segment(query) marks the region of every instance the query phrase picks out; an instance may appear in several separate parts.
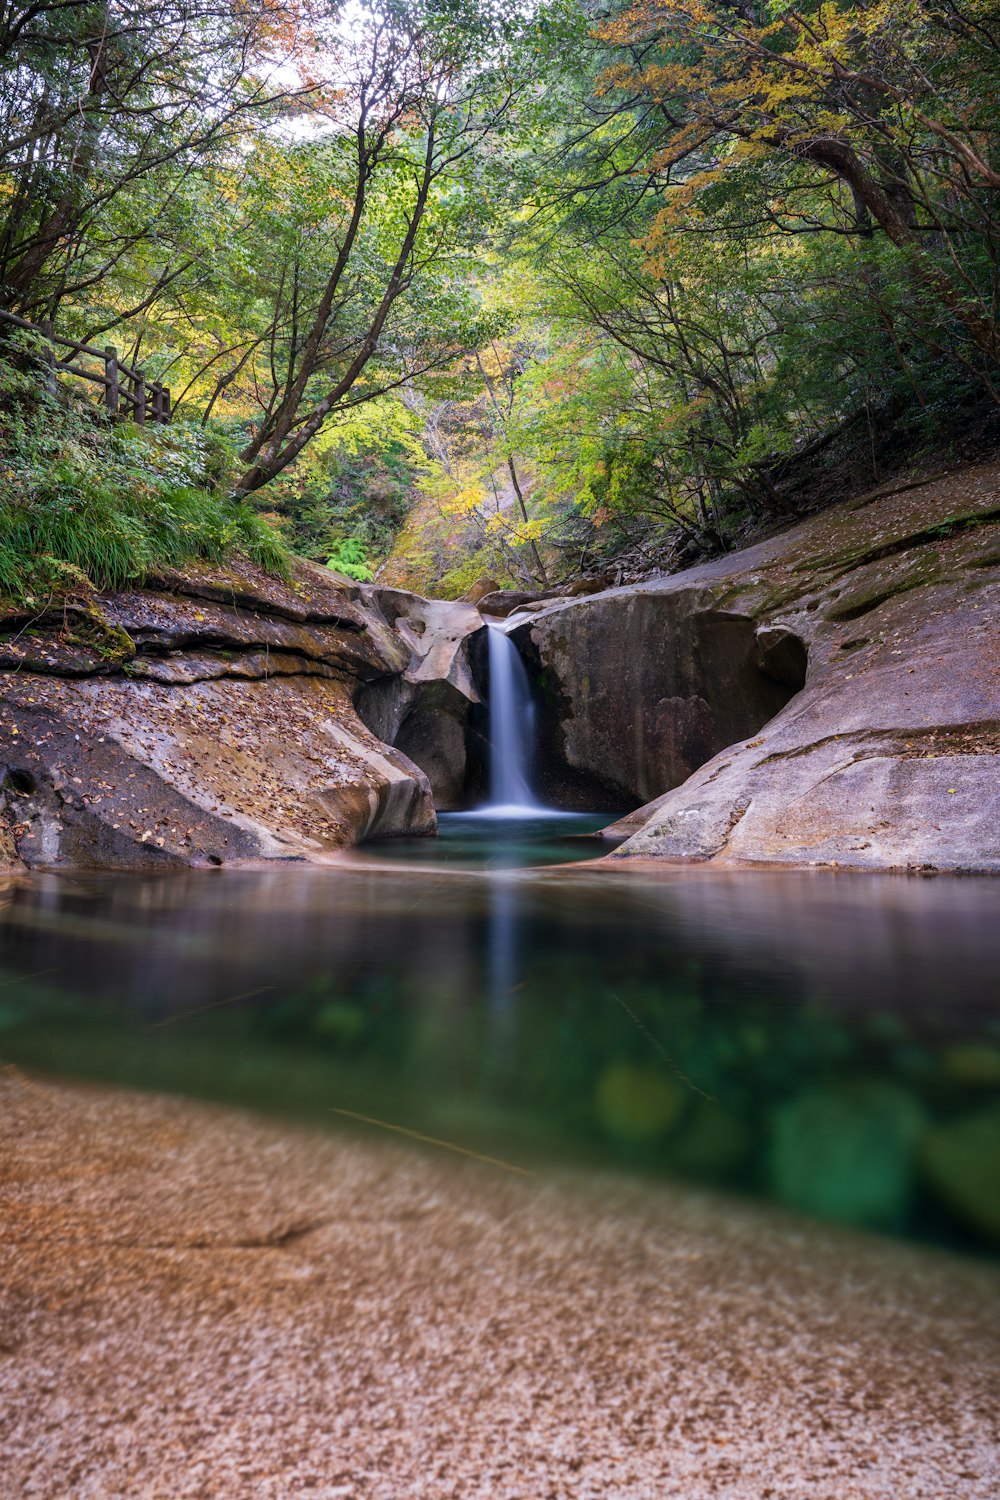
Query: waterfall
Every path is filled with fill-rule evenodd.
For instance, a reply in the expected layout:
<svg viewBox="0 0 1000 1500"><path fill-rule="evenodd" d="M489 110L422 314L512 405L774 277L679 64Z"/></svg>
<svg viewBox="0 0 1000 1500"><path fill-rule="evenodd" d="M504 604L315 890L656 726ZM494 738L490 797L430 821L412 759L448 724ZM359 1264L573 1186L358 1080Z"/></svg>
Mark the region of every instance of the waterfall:
<svg viewBox="0 0 1000 1500"><path fill-rule="evenodd" d="M517 648L503 630L491 625L488 629L490 766L489 787L489 811L515 816L537 812L540 808L530 786L530 760L533 735L534 713L527 674Z"/></svg>

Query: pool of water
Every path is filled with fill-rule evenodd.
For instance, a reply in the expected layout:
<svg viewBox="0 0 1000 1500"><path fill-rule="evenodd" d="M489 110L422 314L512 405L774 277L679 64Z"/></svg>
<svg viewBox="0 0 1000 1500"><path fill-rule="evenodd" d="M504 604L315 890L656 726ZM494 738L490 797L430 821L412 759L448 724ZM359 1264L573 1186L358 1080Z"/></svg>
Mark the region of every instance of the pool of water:
<svg viewBox="0 0 1000 1500"><path fill-rule="evenodd" d="M444 821L442 838L373 846L339 867L110 876L44 877L10 883L0 895L0 1061L47 1072L202 1096L324 1122L334 1129L403 1130L522 1166L571 1163L588 1169L670 1177L768 1198L794 1211L989 1254L1000 1244L1000 884L990 881L674 869L638 871L567 861L594 853L596 819L540 819L533 827L456 817Z"/></svg>
<svg viewBox="0 0 1000 1500"><path fill-rule="evenodd" d="M496 812L483 809L471 812L439 814L437 838L397 839L374 841L362 847L363 858L392 863L406 862L447 867L494 870L563 864L596 859L617 845L598 836L614 815L521 810Z"/></svg>

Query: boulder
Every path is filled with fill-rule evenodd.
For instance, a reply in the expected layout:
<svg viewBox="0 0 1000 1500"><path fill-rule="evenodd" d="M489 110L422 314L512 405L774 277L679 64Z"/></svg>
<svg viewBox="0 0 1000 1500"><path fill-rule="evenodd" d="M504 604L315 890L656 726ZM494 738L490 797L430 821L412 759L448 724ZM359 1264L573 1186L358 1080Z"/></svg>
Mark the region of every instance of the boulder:
<svg viewBox="0 0 1000 1500"><path fill-rule="evenodd" d="M773 1114L769 1160L770 1185L778 1201L811 1214L877 1229L900 1230L906 1225L911 1208L915 1171L915 1149L924 1125L920 1104L908 1094L893 1085L871 1079L814 1088L779 1106Z"/></svg>
<svg viewBox="0 0 1000 1500"><path fill-rule="evenodd" d="M399 749L427 774L436 807L441 811L464 807L468 777L467 730L470 709L480 701L470 664L468 641L484 624L479 610L470 603L429 600L406 591L372 586L364 591L369 608L382 617L409 654L402 672L362 685L355 700L362 720L383 740Z"/></svg>
<svg viewBox="0 0 1000 1500"><path fill-rule="evenodd" d="M490 577L483 577L476 581L463 597L463 602L469 603L478 606L482 599L489 595L498 591L501 587L497 580Z"/></svg>
<svg viewBox="0 0 1000 1500"><path fill-rule="evenodd" d="M538 685L539 773L544 794L561 803L617 808L634 807L681 783L716 752L758 728L777 713L790 696L790 689L760 667L754 619L722 605L716 590L695 586L663 591L636 585L553 606L511 629Z"/></svg>
<svg viewBox="0 0 1000 1500"><path fill-rule="evenodd" d="M624 841L610 858L692 860L738 865L819 865L881 870L1000 872L1000 521L1000 473L996 464L982 464L829 510L752 548L674 575L576 600L540 604L512 630L538 686L543 780L551 795L633 810L606 832Z"/></svg>
<svg viewBox="0 0 1000 1500"><path fill-rule="evenodd" d="M749 1122L725 1110L715 1099L697 1098L690 1108L682 1129L670 1143L664 1154L664 1160L671 1170L700 1181L723 1180L738 1172L743 1166L752 1149L752 1131Z"/></svg>
<svg viewBox="0 0 1000 1500"><path fill-rule="evenodd" d="M603 592L608 588L610 578L605 576L597 577L580 577L538 590L526 590L504 589L496 585L489 591L481 593L475 601L482 612L495 618L504 618L547 601L590 596Z"/></svg>
<svg viewBox="0 0 1000 1500"><path fill-rule="evenodd" d="M484 596L479 600L478 607L481 613L496 618L504 618L511 614L514 610L543 601L548 597L545 593L537 591L499 589Z"/></svg>
<svg viewBox="0 0 1000 1500"><path fill-rule="evenodd" d="M594 1100L596 1117L601 1128L612 1136L631 1143L658 1137L670 1131L682 1113L686 1100L685 1090L679 1080L657 1069L626 1061L611 1063L597 1081Z"/></svg>
<svg viewBox="0 0 1000 1500"><path fill-rule="evenodd" d="M1000 1246L1000 1103L939 1125L928 1133L922 1144L920 1159L926 1181L932 1190L966 1226L995 1246Z"/></svg>
<svg viewBox="0 0 1000 1500"><path fill-rule="evenodd" d="M365 837L433 833L435 816L427 777L403 752L380 742L355 712L353 700L363 685L398 679L409 661L408 645L356 586L342 584L325 570L302 562L288 581L271 579L254 567L201 567L159 577L151 587L93 596L54 618L35 621L31 635L13 617L5 622L0 690L0 782L3 788L3 839L23 866L52 868L130 868L290 859L321 861Z"/></svg>
<svg viewBox="0 0 1000 1500"><path fill-rule="evenodd" d="M599 576L580 576L552 591L554 596L577 597L592 595L602 592L614 584L616 580L613 573Z"/></svg>

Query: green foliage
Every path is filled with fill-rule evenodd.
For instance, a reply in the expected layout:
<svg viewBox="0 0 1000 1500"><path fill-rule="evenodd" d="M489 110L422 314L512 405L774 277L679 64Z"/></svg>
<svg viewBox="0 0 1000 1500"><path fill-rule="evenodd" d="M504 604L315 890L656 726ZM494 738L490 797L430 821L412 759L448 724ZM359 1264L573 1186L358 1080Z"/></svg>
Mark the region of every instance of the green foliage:
<svg viewBox="0 0 1000 1500"><path fill-rule="evenodd" d="M924 457L965 455L999 433L1000 149L997 116L974 106L1000 87L1000 48L965 12L950 26L932 5L858 7L839 0L811 12L771 12L699 0L606 9L592 31L582 8L555 0L537 12L535 41L546 85L522 102L506 177L508 228L480 279L491 309L508 313L499 358L507 377L507 405L480 450L477 481L488 498L513 461L528 499L528 525L518 524L513 501L500 502L485 525L536 540L554 576L634 551L636 564L676 560L734 545L759 528L876 482ZM446 577L459 580L483 538L470 529L458 542Z"/></svg>
<svg viewBox="0 0 1000 1500"><path fill-rule="evenodd" d="M346 537L337 542L334 552L327 560L327 566L333 570L362 582L368 582L373 579L374 573L367 560L364 543L359 537Z"/></svg>
<svg viewBox="0 0 1000 1500"><path fill-rule="evenodd" d="M274 7L269 0L150 0L108 51L104 5L14 4L0 26L0 274L2 303L103 346L170 384L181 420L169 441L88 426L76 395L52 407L32 437L23 380L37 393L37 368L8 376L3 433L31 524L6 501L0 577L21 589L26 535L58 563L104 579L139 576L154 557L213 556L237 546L278 562L278 545L250 510L225 506L222 493L262 493L288 547L323 563L328 558L431 591L461 592L483 572L528 587L629 553L670 562L735 544L758 528L875 481L929 453L959 453L1000 429L1000 132L988 102L1000 89L1000 47L985 24L986 0L942 10L927 0L794 7L699 0L594 6L547 0L528 10L510 0ZM277 50L316 90L294 103L259 85Z"/></svg>
<svg viewBox="0 0 1000 1500"><path fill-rule="evenodd" d="M111 427L86 408L65 407L50 399L36 399L22 375L0 362L0 423L4 452L0 476L0 594L30 602L137 582L153 570L199 559L218 561L231 553L241 553L279 574L287 569L287 551L260 515L211 488L207 472L218 458L199 428L182 423L166 428Z"/></svg>
<svg viewBox="0 0 1000 1500"><path fill-rule="evenodd" d="M297 553L322 563L341 556L345 562L329 564L354 577L351 567L363 567L366 580L390 550L409 512L420 449L412 433L418 422L396 398L389 397L358 407L349 421L342 421L322 432L294 468L278 478L267 490L267 499L273 507L289 546ZM356 557L344 551L346 545L359 549Z"/></svg>

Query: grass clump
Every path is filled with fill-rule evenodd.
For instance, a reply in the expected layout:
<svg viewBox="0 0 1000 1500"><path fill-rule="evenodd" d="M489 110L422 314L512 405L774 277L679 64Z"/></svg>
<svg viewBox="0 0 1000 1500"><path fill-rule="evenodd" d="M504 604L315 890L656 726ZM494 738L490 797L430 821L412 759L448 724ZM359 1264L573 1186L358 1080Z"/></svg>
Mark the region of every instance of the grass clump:
<svg viewBox="0 0 1000 1500"><path fill-rule="evenodd" d="M0 363L0 595L17 602L34 603L79 592L81 587L112 588L141 582L152 570L198 560L219 561L238 554L250 558L272 573L287 576L290 553L261 515L225 494L217 440L191 422L142 429L130 424L112 426L90 406L66 404L66 398L41 397L11 366Z"/></svg>

